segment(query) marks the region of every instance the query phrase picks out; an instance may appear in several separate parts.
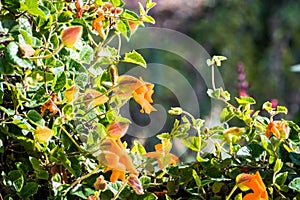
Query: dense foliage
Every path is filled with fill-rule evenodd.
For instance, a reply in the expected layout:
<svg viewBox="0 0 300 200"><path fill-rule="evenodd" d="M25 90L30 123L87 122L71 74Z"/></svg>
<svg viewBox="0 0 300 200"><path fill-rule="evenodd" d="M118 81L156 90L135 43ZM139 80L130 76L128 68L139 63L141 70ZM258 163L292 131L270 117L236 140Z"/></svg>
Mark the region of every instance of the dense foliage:
<svg viewBox="0 0 300 200"><path fill-rule="evenodd" d="M139 13L126 9L123 1L119 0L104 1L100 0L68 2L35 0L16 1L4 0L1 5L0 42L0 70L1 74L0 101L0 171L0 199L174 199L300 199L300 128L293 122L278 118L287 113L286 107L274 105L270 102L264 103L261 110L254 110L255 99L246 96L235 98L233 104L229 93L222 88L216 88L214 81L207 92L208 96L224 102L225 107L219 116L222 125L208 128L202 119L192 115L178 107L172 108L168 114L178 116L171 131L156 135L161 142L155 145L155 151L149 152L136 140L131 148L121 140L130 125L130 121L120 115L119 110L131 97L140 105L141 113L148 114L155 111L152 98L154 85L136 77L118 74L118 69L124 62L146 67L146 63L141 54L134 50L120 56L121 36L129 40L139 26L156 21L147 13L156 3L149 0L144 5L139 2ZM178 139L195 154L195 161L191 163L180 163L180 159L171 152L173 139ZM222 56L215 56L206 63L212 70L212 77L214 77L214 68L219 67L226 58ZM229 125L229 120L236 118L243 125L238 127ZM215 145L214 152L202 152L208 143ZM120 44L114 48L110 43L113 38L117 38Z"/></svg>

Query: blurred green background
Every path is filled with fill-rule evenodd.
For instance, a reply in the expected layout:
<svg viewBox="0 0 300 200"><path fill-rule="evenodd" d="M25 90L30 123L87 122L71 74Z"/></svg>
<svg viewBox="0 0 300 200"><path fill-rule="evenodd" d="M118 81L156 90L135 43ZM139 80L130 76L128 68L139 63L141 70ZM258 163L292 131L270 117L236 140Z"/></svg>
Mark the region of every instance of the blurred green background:
<svg viewBox="0 0 300 200"><path fill-rule="evenodd" d="M299 123L299 113L300 92L299 88L300 78L300 73L291 70L291 66L300 63L300 2L296 0L215 0L157 0L157 6L153 9L151 13L156 20L155 27L161 27L168 28L179 31L189 36L194 39L205 48L210 55L223 55L229 58L220 69L226 89L234 96L238 95L238 91L237 87L238 79L237 67L238 63L243 63L245 68L246 78L249 84L248 94L257 100L256 109L260 109L262 103L273 99L277 99L279 104L287 106L289 110L288 119L292 119ZM150 58L146 58L147 62L155 60L158 62L163 60L170 66L179 67L183 74L190 74L190 80L192 84L196 77L191 73L189 73L189 68L184 69L182 63L173 55L159 53L154 56L152 51ZM128 0L127 5L132 6L136 6L136 0ZM206 104L201 110L205 110Z"/></svg>

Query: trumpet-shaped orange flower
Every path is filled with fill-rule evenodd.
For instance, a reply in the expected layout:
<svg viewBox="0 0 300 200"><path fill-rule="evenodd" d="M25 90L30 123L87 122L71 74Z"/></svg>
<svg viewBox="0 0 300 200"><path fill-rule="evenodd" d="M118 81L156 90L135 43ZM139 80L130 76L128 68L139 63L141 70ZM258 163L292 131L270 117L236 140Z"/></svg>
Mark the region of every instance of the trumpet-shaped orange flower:
<svg viewBox="0 0 300 200"><path fill-rule="evenodd" d="M133 164L131 159L129 155L127 153L125 148L121 142L120 139L107 139L101 144L101 148L102 152L99 156L98 158L100 162L107 166L106 171L112 170L112 173L110 179L111 182L115 182L119 179L123 181L125 181L125 174L127 169L131 174L136 174L137 176L138 172Z"/></svg>
<svg viewBox="0 0 300 200"><path fill-rule="evenodd" d="M153 84L147 83L145 81L145 84L134 91L133 96L134 100L143 108L139 111L142 113L146 113L149 114L153 111L157 111L156 110L151 104L152 102L153 104L152 95L154 92L153 90L154 86Z"/></svg>
<svg viewBox="0 0 300 200"><path fill-rule="evenodd" d="M243 190L247 190L250 189L254 192L253 193L249 193L244 196L243 199L244 200L268 200L268 195L266 189L259 172L257 171L255 175L253 174L241 174L237 176L236 181L237 185Z"/></svg>
<svg viewBox="0 0 300 200"><path fill-rule="evenodd" d="M170 141L171 140L163 140L161 144L159 144L155 145L155 152L151 152L144 154L144 156L157 159L158 163L158 166L162 169L167 166L172 164L176 164L179 160L179 158L175 155L169 152L171 151L172 145Z"/></svg>
<svg viewBox="0 0 300 200"><path fill-rule="evenodd" d="M119 76L117 82L118 86L114 90L117 96L122 99L128 99L132 96L136 102L141 106L141 108L140 112L149 114L153 111L157 110L150 104L153 103L152 96L154 92L153 87L154 89L154 85L144 81L142 79L138 79L134 77L125 75L123 76Z"/></svg>
<svg viewBox="0 0 300 200"><path fill-rule="evenodd" d="M269 123L267 128L266 131L266 135L268 139L271 135L271 133L275 135L278 139L286 139L290 136L289 135L290 130L288 125L283 121L273 121Z"/></svg>

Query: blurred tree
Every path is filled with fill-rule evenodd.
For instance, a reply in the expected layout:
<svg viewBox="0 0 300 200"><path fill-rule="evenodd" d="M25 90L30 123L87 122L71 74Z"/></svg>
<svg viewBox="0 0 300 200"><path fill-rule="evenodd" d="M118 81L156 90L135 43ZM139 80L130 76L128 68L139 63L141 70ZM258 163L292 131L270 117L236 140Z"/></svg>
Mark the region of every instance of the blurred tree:
<svg viewBox="0 0 300 200"><path fill-rule="evenodd" d="M298 105L300 101L299 85L300 81L298 74L290 71L290 66L300 62L300 20L300 3L296 0L278 0L272 1L248 0L244 1L236 0L218 0L208 1L194 0L188 3L185 1L172 1L165 1L159 5L159 9L153 9L154 16L157 20L156 26L160 26L174 29L185 33L198 41L211 55L220 54L228 57L229 59L224 65L225 70L221 69L226 87L232 92L237 92L236 88L237 84L237 66L238 62L243 62L246 69L247 78L250 84L249 95L253 95L258 101L258 105L267 100L278 99L280 104L286 105L290 111L290 118L294 116L299 109Z"/></svg>

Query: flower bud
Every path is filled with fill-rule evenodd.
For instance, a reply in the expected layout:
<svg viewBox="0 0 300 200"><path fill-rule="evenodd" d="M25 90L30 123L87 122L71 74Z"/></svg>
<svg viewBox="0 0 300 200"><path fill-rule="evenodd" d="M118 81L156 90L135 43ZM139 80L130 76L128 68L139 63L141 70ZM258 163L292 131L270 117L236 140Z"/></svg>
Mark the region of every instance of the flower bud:
<svg viewBox="0 0 300 200"><path fill-rule="evenodd" d="M140 195L144 194L143 188L141 183L137 176L133 174L130 174L128 180L128 185L132 187L135 191L136 193Z"/></svg>
<svg viewBox="0 0 300 200"><path fill-rule="evenodd" d="M183 111L182 108L178 107L172 107L170 108L172 109L167 112L171 115L181 115Z"/></svg>

